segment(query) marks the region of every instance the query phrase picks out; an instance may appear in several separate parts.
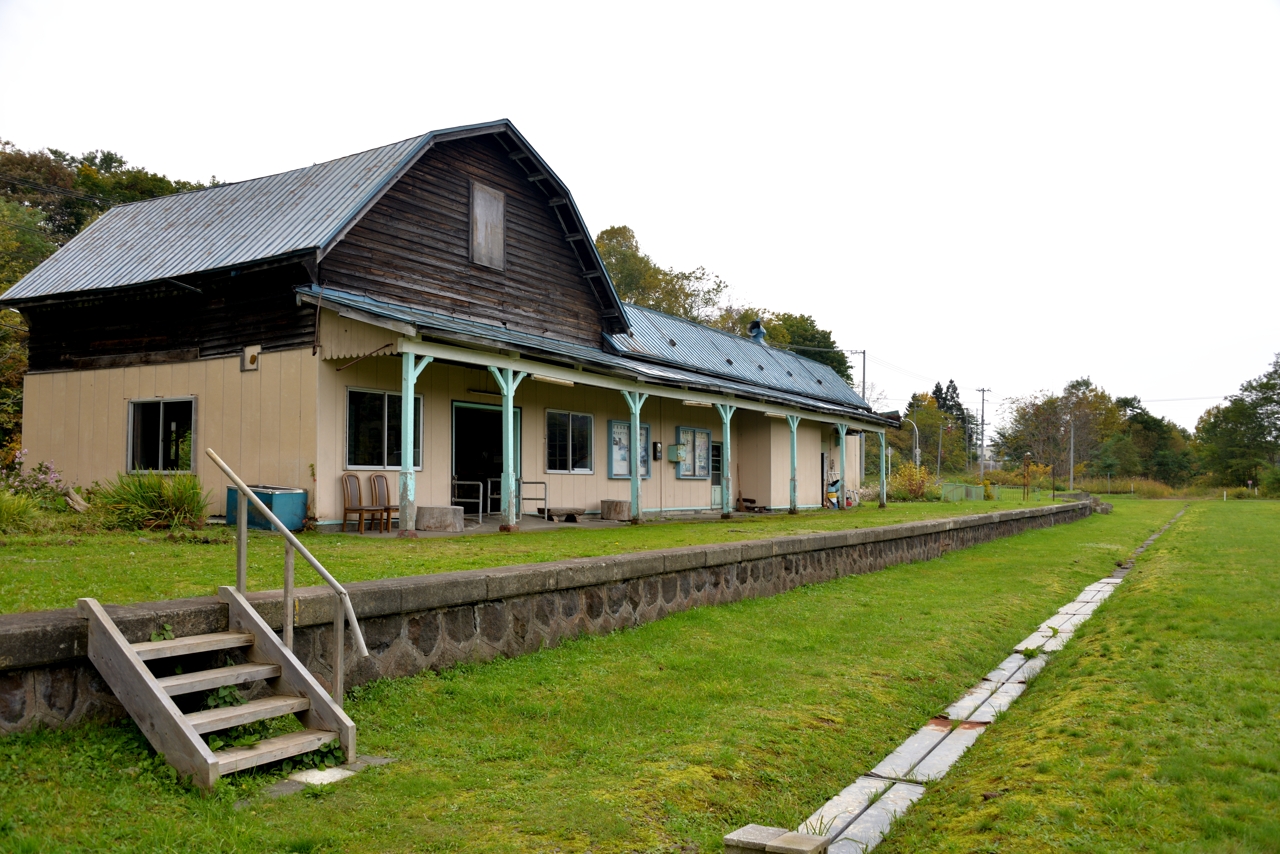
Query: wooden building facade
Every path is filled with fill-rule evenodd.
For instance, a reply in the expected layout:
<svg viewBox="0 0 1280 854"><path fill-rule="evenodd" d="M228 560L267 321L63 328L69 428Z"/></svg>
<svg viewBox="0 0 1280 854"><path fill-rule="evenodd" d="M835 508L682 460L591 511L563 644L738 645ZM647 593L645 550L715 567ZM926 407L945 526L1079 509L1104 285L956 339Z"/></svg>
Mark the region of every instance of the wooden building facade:
<svg viewBox="0 0 1280 854"><path fill-rule="evenodd" d="M85 484L131 470L195 471L211 493L213 514L223 513L224 479L201 452L210 446L248 482L306 488L321 522L342 518L342 473L391 471L403 515L415 505L445 505L483 483L486 512L502 512L509 525L545 491L550 504L598 510L602 499L630 500L633 513L732 508L742 499L773 508L819 506L832 479L856 485L857 442L887 426L831 369L785 351L620 302L568 190L509 121L446 130L288 173L114 208L2 297L0 304L22 312L31 329L31 368L25 388L24 443L35 459L50 459L71 481ZM655 444L684 446L684 460L655 457Z"/></svg>

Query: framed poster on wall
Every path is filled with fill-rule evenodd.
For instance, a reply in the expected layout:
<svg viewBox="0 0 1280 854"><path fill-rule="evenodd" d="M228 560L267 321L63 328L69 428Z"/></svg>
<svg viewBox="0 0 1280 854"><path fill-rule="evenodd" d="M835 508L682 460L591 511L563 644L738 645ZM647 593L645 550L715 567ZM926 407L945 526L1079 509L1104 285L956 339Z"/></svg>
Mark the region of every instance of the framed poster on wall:
<svg viewBox="0 0 1280 854"><path fill-rule="evenodd" d="M677 442L686 446L686 459L678 463L676 471L678 478L710 479L711 471L710 453L711 441L711 431L702 429L678 427L676 432Z"/></svg>
<svg viewBox="0 0 1280 854"><path fill-rule="evenodd" d="M633 449L631 438L631 425L629 421L611 420L609 424L609 479L629 479L631 475L631 456ZM649 478L651 473L650 452L650 426L646 423L640 423L640 441L635 451L639 453L640 471L641 478Z"/></svg>

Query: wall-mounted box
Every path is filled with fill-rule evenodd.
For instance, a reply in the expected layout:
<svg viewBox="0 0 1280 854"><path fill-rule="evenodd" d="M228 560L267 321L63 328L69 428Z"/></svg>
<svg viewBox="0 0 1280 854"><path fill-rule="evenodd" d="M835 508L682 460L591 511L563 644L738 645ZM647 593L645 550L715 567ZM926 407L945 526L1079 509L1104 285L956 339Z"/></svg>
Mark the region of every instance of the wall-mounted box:
<svg viewBox="0 0 1280 854"><path fill-rule="evenodd" d="M671 444L667 446L668 461L673 462L684 462L687 458L687 444Z"/></svg>

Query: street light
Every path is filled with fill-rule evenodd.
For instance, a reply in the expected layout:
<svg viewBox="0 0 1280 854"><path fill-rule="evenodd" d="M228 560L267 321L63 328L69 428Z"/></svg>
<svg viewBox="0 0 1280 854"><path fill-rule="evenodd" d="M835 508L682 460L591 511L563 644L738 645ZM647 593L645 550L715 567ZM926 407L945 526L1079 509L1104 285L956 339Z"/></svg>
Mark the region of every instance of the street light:
<svg viewBox="0 0 1280 854"><path fill-rule="evenodd" d="M914 431L913 450L913 460L916 466L920 466L919 432L915 422L911 419L905 417L901 420L911 423Z"/></svg>

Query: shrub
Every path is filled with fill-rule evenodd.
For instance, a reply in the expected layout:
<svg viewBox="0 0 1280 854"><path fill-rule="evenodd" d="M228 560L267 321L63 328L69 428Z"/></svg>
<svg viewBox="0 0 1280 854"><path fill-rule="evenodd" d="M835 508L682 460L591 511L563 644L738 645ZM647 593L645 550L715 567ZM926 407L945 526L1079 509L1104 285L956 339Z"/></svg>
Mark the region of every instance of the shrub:
<svg viewBox="0 0 1280 854"><path fill-rule="evenodd" d="M39 508L47 510L66 510L67 505L63 495L65 484L60 474L54 469L51 461L43 461L28 469L24 465L28 452L23 449L17 451L10 462L0 466L0 489L33 500Z"/></svg>
<svg viewBox="0 0 1280 854"><path fill-rule="evenodd" d="M95 484L91 509L105 527L126 530L144 528L182 527L195 528L203 527L209 499L202 489L198 476L188 474L165 475L154 471L132 475L119 474L116 479L102 486Z"/></svg>
<svg viewBox="0 0 1280 854"><path fill-rule="evenodd" d="M912 463L904 463L894 468L888 486L891 494L895 500L924 500L932 479L928 470Z"/></svg>
<svg viewBox="0 0 1280 854"><path fill-rule="evenodd" d="M1280 498L1280 468L1274 467L1269 467L1263 471L1260 477L1260 492L1262 496L1273 498Z"/></svg>
<svg viewBox="0 0 1280 854"><path fill-rule="evenodd" d="M9 534L27 531L31 529L35 521L38 509L38 503L33 499L25 495L15 494L0 488L0 533Z"/></svg>

